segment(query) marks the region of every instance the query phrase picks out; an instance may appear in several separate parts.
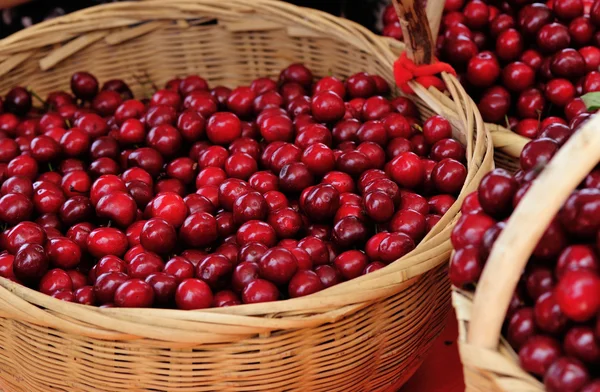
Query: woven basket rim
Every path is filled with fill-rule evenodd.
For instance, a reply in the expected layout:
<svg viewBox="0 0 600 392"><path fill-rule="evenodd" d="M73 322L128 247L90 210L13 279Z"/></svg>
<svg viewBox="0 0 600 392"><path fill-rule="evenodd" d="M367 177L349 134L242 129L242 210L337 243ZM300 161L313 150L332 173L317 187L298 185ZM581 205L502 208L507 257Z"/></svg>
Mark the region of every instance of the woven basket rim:
<svg viewBox="0 0 600 392"><path fill-rule="evenodd" d="M412 252L380 270L334 286L309 296L268 303L243 305L227 308L217 308L192 311L156 309L102 309L61 301L0 277L0 302L3 295L21 298L21 304L34 304L64 315L74 312L84 312L91 316L117 315L128 318L139 316L178 320L219 320L222 324L235 325L243 320L255 324L249 319L258 318L268 328L276 329L297 328L298 323L322 323L334 321L347 313L366 305L371 301L392 295L417 282L420 276L444 263L445 259L433 260L426 257L430 249L446 249L450 244L441 237L448 235L454 215L436 234L421 241ZM227 7L234 7L249 15L255 12L271 11L273 19L291 11L304 16L288 20L310 29L328 33L329 37L348 43L357 43L360 50L362 44L378 52L391 68L396 55L391 51L388 39L381 38L357 23L335 17L323 12L297 6L274 0L253 0L250 6L239 0L222 0L218 2L206 0L175 0L167 2L156 0L143 0L139 2L122 2L99 5L44 22L14 34L0 41L0 55L6 52L13 53L11 47L53 28L67 29L72 23L105 19L107 14L143 7L149 12L154 5L158 8L205 9L226 15L231 12ZM486 128L482 127L475 130L486 138L484 152L480 160L467 166L470 178L483 168L482 162L491 160L492 150L491 139ZM438 102L430 92L412 83L418 96L434 102L449 112L453 109ZM331 307L331 302L336 303L336 311L319 314L316 309ZM309 308L313 317L289 315ZM455 89L460 89L458 82L450 75L444 75L445 80L453 84ZM157 19L147 18L143 12L139 18L141 23ZM402 261L413 256L422 256L408 264ZM180 16L160 18L176 20ZM356 37L356 41L349 41L348 36ZM329 23L337 25L336 29L331 29ZM131 321L140 325L145 324L140 321ZM264 314L276 316L264 318ZM462 105L470 105L466 100ZM261 18L268 18L260 13ZM364 299L358 300L359 295Z"/></svg>

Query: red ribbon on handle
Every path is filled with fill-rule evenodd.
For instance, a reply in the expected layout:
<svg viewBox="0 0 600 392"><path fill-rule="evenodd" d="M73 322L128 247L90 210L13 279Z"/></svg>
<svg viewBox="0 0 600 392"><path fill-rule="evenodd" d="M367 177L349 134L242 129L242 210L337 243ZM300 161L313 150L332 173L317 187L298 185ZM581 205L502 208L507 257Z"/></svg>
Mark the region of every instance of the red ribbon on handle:
<svg viewBox="0 0 600 392"><path fill-rule="evenodd" d="M451 65L435 60L434 64L417 65L410 59L407 57L406 52L403 52L394 64L394 75L396 83L405 93L409 94L413 93L412 89L406 84L410 81L416 79L433 76L445 71L456 76L456 72Z"/></svg>

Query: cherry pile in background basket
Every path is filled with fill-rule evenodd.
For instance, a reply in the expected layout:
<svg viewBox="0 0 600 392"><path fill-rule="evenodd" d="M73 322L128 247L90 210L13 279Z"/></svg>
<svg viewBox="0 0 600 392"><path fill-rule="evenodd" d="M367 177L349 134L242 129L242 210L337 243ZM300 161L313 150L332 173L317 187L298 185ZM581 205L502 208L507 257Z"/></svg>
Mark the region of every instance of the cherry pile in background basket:
<svg viewBox="0 0 600 392"><path fill-rule="evenodd" d="M521 135L533 139L544 135L546 124L557 122L567 124L586 111L586 106L579 97L587 93L600 91L600 0L550 0L546 3L523 0L502 1L460 0L446 0L444 13L437 42L437 54L440 60L450 63L459 74L461 82L469 94L475 101L485 121L498 124L511 129ZM385 27L382 34L402 40L402 34L394 8L389 6L383 16Z"/></svg>
<svg viewBox="0 0 600 392"><path fill-rule="evenodd" d="M600 167L597 167L569 197L542 236L531 257L510 303L503 334L518 353L521 366L527 371L543 379L547 390L552 392L567 391L594 392L600 391L600 282ZM521 155L521 170L512 175L502 169L496 169L485 176L476 191L466 197L461 210L463 214L453 230L451 238L455 251L450 264L450 279L456 287L469 287L477 282L494 243L506 225L506 220L526 193L539 172L557 150L558 143L549 139L537 139L527 144ZM555 123L553 127L566 127Z"/></svg>
<svg viewBox="0 0 600 392"><path fill-rule="evenodd" d="M52 92L38 109L32 104L32 93L19 86L6 95L0 120L0 221L4 226L1 238L0 275L63 300L99 306L201 308L263 302L307 295L378 269L410 252L454 202L466 179L465 148L452 137L450 122L436 115L419 126L416 105L406 98L386 99L390 86L380 77L359 72L344 82L328 76L313 83L313 75L305 66L295 63L282 71L278 83L265 77L233 90L221 86L210 89L203 78L195 76L172 80L148 99L136 100L123 80L107 81L99 92L98 80L87 72L73 74L70 92ZM42 101L35 93L33 102Z"/></svg>

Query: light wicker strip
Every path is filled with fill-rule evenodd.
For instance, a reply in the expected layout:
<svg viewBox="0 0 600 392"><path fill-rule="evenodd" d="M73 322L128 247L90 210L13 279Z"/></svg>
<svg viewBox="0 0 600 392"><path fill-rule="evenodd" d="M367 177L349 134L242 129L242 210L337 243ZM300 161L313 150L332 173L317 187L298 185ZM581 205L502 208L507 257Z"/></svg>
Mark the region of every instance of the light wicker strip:
<svg viewBox="0 0 600 392"><path fill-rule="evenodd" d="M463 197L474 189L483 175L493 167L492 141L473 102L468 98L455 78L445 76L452 99L442 102L430 92L413 84L424 117L436 111L451 118L454 134L468 146L468 179L457 202L413 252L379 271L306 297L278 302L190 312L154 309L103 309L62 302L0 278L0 377L8 392L221 391L235 392L282 391L385 391L410 377L442 327L450 305L445 264L451 252L449 237ZM133 3L121 2L95 7L36 25L0 41L0 59L28 55L0 78L0 93L15 85L27 86L43 96L58 89L68 89L70 74L81 69L92 72L102 81L117 77L125 79L139 97L147 93L138 76L143 74L158 86L173 77L199 73L213 85L246 85L259 76L277 77L278 71L292 62L303 62L319 76L332 75L344 78L360 70L379 74L393 85L392 65L396 57L386 41L354 23L330 15L272 0L169 0L147 0Z"/></svg>

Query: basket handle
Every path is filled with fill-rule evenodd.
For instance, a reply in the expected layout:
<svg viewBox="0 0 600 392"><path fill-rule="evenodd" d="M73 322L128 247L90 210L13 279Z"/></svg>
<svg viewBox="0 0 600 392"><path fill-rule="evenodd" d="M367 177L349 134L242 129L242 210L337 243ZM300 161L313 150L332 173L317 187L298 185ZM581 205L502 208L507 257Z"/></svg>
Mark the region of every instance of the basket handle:
<svg viewBox="0 0 600 392"><path fill-rule="evenodd" d="M407 54L416 64L430 64L433 62L435 53L435 43L434 38L438 34L443 8L443 1L437 0L393 0L393 4L397 13L402 30Z"/></svg>
<svg viewBox="0 0 600 392"><path fill-rule="evenodd" d="M426 14L429 22L429 26L432 33L433 43L435 49L435 45L439 31L444 10L444 6L445 0L442 1L438 0L423 0L426 1Z"/></svg>
<svg viewBox="0 0 600 392"><path fill-rule="evenodd" d="M594 116L581 127L557 153L536 179L509 219L505 228L497 240L488 259L475 293L471 321L467 341L476 346L488 349L495 349L498 345L502 325L513 293L532 252L550 223L568 197L600 160L600 116Z"/></svg>

